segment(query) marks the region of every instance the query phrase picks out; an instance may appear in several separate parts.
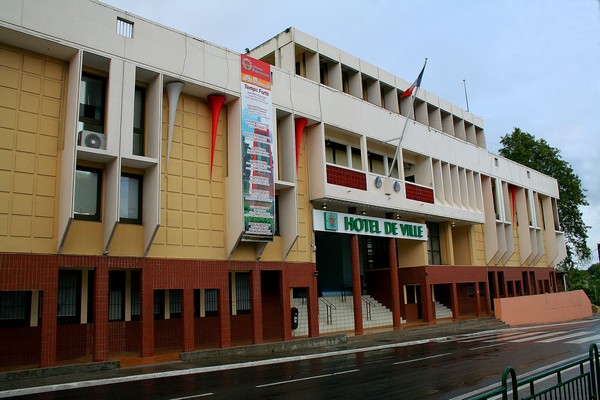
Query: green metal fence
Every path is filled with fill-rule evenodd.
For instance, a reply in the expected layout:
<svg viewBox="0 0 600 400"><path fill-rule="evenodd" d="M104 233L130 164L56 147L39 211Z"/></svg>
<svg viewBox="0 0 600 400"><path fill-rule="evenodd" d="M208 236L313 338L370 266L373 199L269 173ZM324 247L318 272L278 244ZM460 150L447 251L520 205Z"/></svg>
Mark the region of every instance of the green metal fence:
<svg viewBox="0 0 600 400"><path fill-rule="evenodd" d="M600 385L599 357L597 344L592 344L589 348L588 356L530 377L518 379L515 370L511 367L506 367L503 373L500 387L491 390L469 398L469 400L498 399L502 398L503 400L564 399L572 400L585 399L599 400L598 393Z"/></svg>

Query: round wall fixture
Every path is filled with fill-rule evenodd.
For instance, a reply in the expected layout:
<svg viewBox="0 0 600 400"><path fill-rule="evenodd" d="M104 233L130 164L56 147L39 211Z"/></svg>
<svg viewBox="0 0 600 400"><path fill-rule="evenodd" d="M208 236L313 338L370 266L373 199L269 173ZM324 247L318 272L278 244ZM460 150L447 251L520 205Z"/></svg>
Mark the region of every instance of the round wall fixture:
<svg viewBox="0 0 600 400"><path fill-rule="evenodd" d="M379 189L380 188L382 187L382 181L381 177L376 177L375 180L375 187Z"/></svg>
<svg viewBox="0 0 600 400"><path fill-rule="evenodd" d="M399 181L395 181L393 185L393 188L395 192L399 192L401 189L401 185Z"/></svg>

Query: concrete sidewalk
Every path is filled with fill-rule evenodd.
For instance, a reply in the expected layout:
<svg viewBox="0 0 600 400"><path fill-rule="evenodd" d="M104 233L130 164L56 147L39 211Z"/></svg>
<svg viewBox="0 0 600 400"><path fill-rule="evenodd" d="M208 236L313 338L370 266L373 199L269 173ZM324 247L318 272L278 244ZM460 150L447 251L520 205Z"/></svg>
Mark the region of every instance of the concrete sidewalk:
<svg viewBox="0 0 600 400"><path fill-rule="evenodd" d="M286 362L297 360L352 353L381 348L412 345L434 341L447 340L453 336L488 331L508 329L508 326L492 317L456 321L448 320L426 325L422 324L404 328L400 330L371 331L361 336L341 334L248 346L180 353L180 360L128 367L119 367L119 361L110 361L103 363L87 363L11 372L0 373L0 398L80 387L87 387L122 382L198 373Z"/></svg>

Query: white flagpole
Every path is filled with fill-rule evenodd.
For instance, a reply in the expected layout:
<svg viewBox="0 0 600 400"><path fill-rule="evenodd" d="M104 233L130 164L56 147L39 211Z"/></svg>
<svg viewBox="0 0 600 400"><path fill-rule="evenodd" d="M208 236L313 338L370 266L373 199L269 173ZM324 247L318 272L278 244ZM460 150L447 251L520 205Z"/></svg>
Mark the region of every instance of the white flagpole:
<svg viewBox="0 0 600 400"><path fill-rule="evenodd" d="M398 139L399 141L394 155L393 160L388 173L388 179L391 175L397 160L398 154L401 148L401 146L408 124L411 114L414 114L414 104L415 98L420 88L420 85L417 85L415 91L411 94L411 98L409 111L404 124L403 129L399 138ZM427 64L427 59L426 57L422 72Z"/></svg>

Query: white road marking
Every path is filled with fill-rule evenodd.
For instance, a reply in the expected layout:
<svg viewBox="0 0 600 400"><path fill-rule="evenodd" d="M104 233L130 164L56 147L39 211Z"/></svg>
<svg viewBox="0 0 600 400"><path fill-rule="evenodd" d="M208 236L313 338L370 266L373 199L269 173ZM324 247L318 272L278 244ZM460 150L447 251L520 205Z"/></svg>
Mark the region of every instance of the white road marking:
<svg viewBox="0 0 600 400"><path fill-rule="evenodd" d="M473 351L483 349L500 346L508 344L508 342L500 342L502 343L497 343L489 345L482 346L473 348L470 348L469 351Z"/></svg>
<svg viewBox="0 0 600 400"><path fill-rule="evenodd" d="M578 332L554 338L542 340L541 339L540 343L550 343L562 340L580 336L587 335L592 333L594 332L588 331L580 331L582 332Z"/></svg>
<svg viewBox="0 0 600 400"><path fill-rule="evenodd" d="M600 335L595 335L591 336L588 336L583 338L570 341L569 341L565 343L574 344L579 344L587 342L599 340L600 339Z"/></svg>
<svg viewBox="0 0 600 400"><path fill-rule="evenodd" d="M215 394L213 393L206 393L202 394L183 397L176 398L170 399L173 400L182 400L193 399L197 398L211 396Z"/></svg>
<svg viewBox="0 0 600 400"><path fill-rule="evenodd" d="M531 332L514 335L509 335L503 336L494 340L484 340L483 342L489 343L498 342L503 342L526 337L537 335L543 333L538 331L537 331L535 332Z"/></svg>
<svg viewBox="0 0 600 400"><path fill-rule="evenodd" d="M555 331L557 332L553 332L537 335L539 336L527 337L514 340L510 340L511 343L519 343L529 341L536 341L540 339L549 337L562 334L566 332L564 331Z"/></svg>
<svg viewBox="0 0 600 400"><path fill-rule="evenodd" d="M436 358L441 357L452 354L453 353L442 353L444 354L439 354L431 356L421 358L397 362L393 363L393 365L397 365L415 362L424 360Z"/></svg>
<svg viewBox="0 0 600 400"><path fill-rule="evenodd" d="M299 382L304 381L312 380L341 375L347 374L360 371L358 369L354 369L352 370L344 371L332 373L313 376L302 378L294 379L283 381L275 382L267 384L257 385L256 388L262 388L267 387L287 384Z"/></svg>

